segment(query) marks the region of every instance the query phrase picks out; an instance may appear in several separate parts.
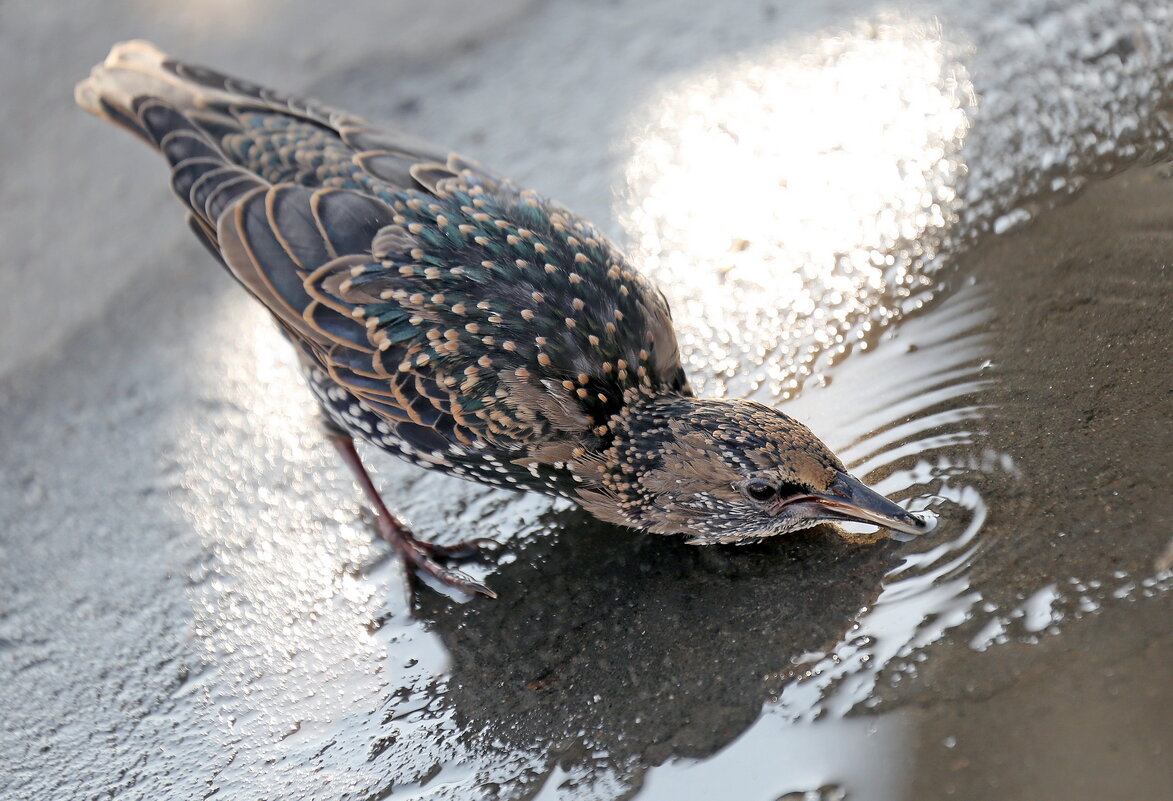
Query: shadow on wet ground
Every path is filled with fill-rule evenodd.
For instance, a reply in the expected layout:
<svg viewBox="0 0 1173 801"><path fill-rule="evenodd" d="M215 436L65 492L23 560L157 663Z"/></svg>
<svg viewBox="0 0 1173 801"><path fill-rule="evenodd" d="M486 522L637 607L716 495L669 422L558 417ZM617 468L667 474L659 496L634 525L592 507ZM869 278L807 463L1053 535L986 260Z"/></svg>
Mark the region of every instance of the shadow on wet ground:
<svg viewBox="0 0 1173 801"><path fill-rule="evenodd" d="M599 526L579 512L558 514L547 523L563 533L517 551L517 560L494 575L505 604L440 605L436 596L421 597L420 615L430 622L452 656L449 698L461 721L476 730L494 729L501 719L513 722L497 736L523 746L536 742L565 742L586 733L579 747L604 752L621 764L633 756L655 765L672 755L705 756L735 737L757 717L762 703L779 692L800 668L803 656L832 646L852 624L858 610L872 602L892 559L873 549L849 546L832 533L815 533L804 539L713 551Z"/></svg>

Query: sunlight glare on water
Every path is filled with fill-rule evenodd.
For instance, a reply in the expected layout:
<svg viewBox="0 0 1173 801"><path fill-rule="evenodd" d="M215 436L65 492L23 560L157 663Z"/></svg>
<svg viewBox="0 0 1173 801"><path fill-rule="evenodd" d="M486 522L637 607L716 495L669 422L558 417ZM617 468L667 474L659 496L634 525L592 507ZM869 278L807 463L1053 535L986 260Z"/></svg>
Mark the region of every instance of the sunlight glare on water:
<svg viewBox="0 0 1173 801"><path fill-rule="evenodd" d="M636 261L664 285L675 310L693 380L702 392L746 394L763 385L774 399L790 397L825 357L834 358L927 297L924 277L932 268L942 230L954 219L955 185L964 169L957 156L967 129L966 106L973 102L965 71L930 22L894 18L810 43L810 47L777 49L716 65L663 91L635 124L639 138L627 172L629 205L622 217L634 246Z"/></svg>

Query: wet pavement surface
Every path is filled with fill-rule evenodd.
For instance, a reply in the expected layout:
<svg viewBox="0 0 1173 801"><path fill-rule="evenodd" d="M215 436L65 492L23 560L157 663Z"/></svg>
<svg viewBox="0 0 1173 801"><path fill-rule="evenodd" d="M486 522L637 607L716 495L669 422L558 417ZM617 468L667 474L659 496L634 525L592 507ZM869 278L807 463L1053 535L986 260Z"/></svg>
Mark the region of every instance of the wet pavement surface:
<svg viewBox="0 0 1173 801"><path fill-rule="evenodd" d="M143 0L97 6L0 3L6 265L0 272L0 473L0 798L541 799L1162 799L1173 786L1173 633L1170 618L1173 286L1173 13L1165 3L939 2L892 8L864 2L706 4L670 2L359 3L345 17L306 2L172 6ZM601 524L565 502L495 491L370 455L390 505L437 542L490 535L504 548L477 572L501 595L495 602L424 585L414 596L375 533L345 470L318 432L312 403L277 332L189 237L155 156L72 107L71 88L116 40L146 36L177 55L326 100L454 147L564 202L606 228L670 295L693 384L708 394L746 394L801 418L881 491L941 516L936 532L908 543L848 541L826 528L754 546L698 548Z"/></svg>

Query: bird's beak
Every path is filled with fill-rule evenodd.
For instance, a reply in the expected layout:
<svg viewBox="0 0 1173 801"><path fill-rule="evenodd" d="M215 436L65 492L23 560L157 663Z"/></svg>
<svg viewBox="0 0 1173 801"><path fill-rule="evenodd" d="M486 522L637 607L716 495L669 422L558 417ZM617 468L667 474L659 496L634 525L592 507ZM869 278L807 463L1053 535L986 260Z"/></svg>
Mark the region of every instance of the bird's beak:
<svg viewBox="0 0 1173 801"><path fill-rule="evenodd" d="M908 512L882 495L870 489L853 477L843 472L838 472L825 493L814 493L791 501L786 505L792 508L798 506L807 519L856 521L876 525L904 535L920 535L932 529L932 522ZM907 539L907 537L893 537L897 539Z"/></svg>

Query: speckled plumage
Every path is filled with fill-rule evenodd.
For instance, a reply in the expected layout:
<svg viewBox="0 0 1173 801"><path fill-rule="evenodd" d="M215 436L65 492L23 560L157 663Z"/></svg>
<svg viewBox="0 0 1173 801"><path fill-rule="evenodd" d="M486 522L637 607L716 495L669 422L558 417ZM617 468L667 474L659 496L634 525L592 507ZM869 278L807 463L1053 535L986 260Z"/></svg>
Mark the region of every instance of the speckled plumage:
<svg viewBox="0 0 1173 801"><path fill-rule="evenodd" d="M81 106L138 134L169 160L174 191L187 206L192 230L240 283L268 308L298 350L310 386L334 428L429 468L492 484L566 495L605 520L657 532L689 534L696 542L737 541L813 524L774 513L745 494L746 482L763 477L794 493L823 491L845 468L805 427L771 408L748 402L695 399L686 381L666 300L600 232L576 215L466 159L375 126L358 117L170 59L146 42L119 44L76 92Z"/></svg>

